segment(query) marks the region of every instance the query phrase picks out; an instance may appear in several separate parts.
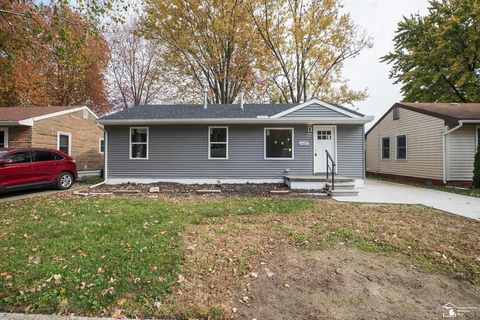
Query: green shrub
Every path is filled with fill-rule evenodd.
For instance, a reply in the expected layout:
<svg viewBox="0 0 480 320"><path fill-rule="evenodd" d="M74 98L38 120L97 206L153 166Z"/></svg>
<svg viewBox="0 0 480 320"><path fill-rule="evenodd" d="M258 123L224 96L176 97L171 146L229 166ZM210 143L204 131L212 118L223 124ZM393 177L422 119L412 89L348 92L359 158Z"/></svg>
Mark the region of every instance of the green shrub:
<svg viewBox="0 0 480 320"><path fill-rule="evenodd" d="M473 182L472 184L474 188L476 188L480 189L480 146L479 144L475 158L474 163L473 178Z"/></svg>

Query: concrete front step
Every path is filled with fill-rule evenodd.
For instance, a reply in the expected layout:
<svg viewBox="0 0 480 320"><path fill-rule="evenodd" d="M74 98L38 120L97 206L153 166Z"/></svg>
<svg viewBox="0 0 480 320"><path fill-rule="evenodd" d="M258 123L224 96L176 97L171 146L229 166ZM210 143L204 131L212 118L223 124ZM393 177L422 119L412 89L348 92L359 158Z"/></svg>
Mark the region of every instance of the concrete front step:
<svg viewBox="0 0 480 320"><path fill-rule="evenodd" d="M335 185L335 189L349 189L353 190L355 187L355 183L351 182L335 182L334 187ZM327 183L326 186L327 189L331 189L331 183Z"/></svg>
<svg viewBox="0 0 480 320"><path fill-rule="evenodd" d="M358 190L352 189L339 189L335 188L335 190L329 190L328 189L327 194L333 197L346 196L357 196L358 194Z"/></svg>

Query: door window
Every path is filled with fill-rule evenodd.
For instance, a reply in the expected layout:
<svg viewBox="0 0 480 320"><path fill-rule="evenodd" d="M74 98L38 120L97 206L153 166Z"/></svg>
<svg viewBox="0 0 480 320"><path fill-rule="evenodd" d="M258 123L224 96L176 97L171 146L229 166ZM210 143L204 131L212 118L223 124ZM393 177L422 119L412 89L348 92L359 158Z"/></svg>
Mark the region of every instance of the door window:
<svg viewBox="0 0 480 320"><path fill-rule="evenodd" d="M27 163L31 162L31 153L29 152L15 152L17 153L10 154L2 158L3 159L7 160L11 160L12 162L8 164L16 164Z"/></svg>
<svg viewBox="0 0 480 320"><path fill-rule="evenodd" d="M322 130L317 132L317 139L320 140L331 140L332 138L332 131L330 130Z"/></svg>

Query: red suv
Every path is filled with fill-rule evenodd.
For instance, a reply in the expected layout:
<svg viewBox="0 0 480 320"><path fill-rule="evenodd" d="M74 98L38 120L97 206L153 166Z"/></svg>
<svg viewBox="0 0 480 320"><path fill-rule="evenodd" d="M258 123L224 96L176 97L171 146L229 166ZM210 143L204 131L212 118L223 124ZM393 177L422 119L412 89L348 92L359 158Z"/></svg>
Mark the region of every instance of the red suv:
<svg viewBox="0 0 480 320"><path fill-rule="evenodd" d="M75 160L61 151L49 149L25 148L19 149L0 149L0 192L37 187L54 186L58 189L63 190L70 188L77 177L77 170Z"/></svg>

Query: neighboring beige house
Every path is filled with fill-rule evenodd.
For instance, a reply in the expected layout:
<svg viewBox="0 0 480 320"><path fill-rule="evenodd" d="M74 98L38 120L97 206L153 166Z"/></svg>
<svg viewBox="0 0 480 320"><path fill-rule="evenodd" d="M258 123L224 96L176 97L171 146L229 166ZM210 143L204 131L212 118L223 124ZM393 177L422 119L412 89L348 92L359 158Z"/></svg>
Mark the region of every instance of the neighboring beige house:
<svg viewBox="0 0 480 320"><path fill-rule="evenodd" d="M385 177L436 184L444 184L464 186L468 186L472 183L474 158L480 139L480 103L395 103L366 134L366 169L368 173L374 173Z"/></svg>
<svg viewBox="0 0 480 320"><path fill-rule="evenodd" d="M102 126L96 123L97 117L88 107L0 107L0 148L15 148L28 147L58 149L72 156L77 161L77 168L81 175L87 175L94 174L103 168L103 159L104 135Z"/></svg>

